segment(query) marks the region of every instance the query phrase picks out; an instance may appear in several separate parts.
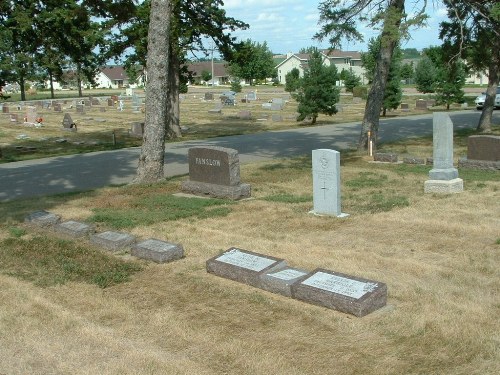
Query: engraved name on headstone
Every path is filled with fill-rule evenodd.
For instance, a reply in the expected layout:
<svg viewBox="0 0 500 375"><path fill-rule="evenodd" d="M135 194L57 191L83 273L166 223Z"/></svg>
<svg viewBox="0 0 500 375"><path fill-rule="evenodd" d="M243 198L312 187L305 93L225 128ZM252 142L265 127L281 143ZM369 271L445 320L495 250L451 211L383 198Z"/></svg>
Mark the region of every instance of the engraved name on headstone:
<svg viewBox="0 0 500 375"><path fill-rule="evenodd" d="M322 269L317 269L294 283L291 287L292 293L292 297L299 300L333 309L360 317L364 316L386 305L387 299L387 287L384 283L326 270Z"/></svg>
<svg viewBox="0 0 500 375"><path fill-rule="evenodd" d="M280 270L286 267L286 262L282 259L277 258L249 251L236 248L230 248L222 254L208 260L206 263L207 272L215 274L215 275L261 288L261 276L266 273Z"/></svg>
<svg viewBox="0 0 500 375"><path fill-rule="evenodd" d="M318 149L312 151L313 185L313 203L314 207L312 213L319 215L330 215L340 217L345 217L349 215L341 212L341 198L340 175L340 154L338 151L326 149Z"/></svg>

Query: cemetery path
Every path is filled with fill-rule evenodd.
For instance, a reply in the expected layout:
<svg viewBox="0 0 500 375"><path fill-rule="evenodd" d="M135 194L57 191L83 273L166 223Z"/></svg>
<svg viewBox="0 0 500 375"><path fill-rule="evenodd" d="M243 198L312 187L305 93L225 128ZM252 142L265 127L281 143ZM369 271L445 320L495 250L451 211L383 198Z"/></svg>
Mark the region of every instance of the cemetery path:
<svg viewBox="0 0 500 375"><path fill-rule="evenodd" d="M119 150L57 157L9 163L0 165L0 202L25 197L30 197L89 190L105 186L130 183L135 175L140 148L128 148ZM188 173L187 153L189 148L195 146L218 146L238 149L241 164L258 161L309 154L314 149L324 148L340 150L354 147L358 139L361 125L357 123L328 125L246 135L222 137L205 140L170 143L166 144L165 175L169 177ZM381 120L379 136L381 142L385 142L412 137L432 134L432 114L421 115ZM455 129L464 128L476 128L481 112L468 110L450 113ZM495 111L494 122L500 122L500 111Z"/></svg>

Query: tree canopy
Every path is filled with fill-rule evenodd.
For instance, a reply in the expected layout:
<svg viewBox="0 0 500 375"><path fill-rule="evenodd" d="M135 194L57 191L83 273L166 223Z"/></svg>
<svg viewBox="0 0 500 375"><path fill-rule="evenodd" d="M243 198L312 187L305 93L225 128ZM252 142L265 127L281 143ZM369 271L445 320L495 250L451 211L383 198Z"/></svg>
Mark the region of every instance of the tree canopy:
<svg viewBox="0 0 500 375"><path fill-rule="evenodd" d="M268 78L272 78L276 76L275 65L273 58L273 54L269 49L266 42L260 43L248 39L235 46L235 50L231 61L229 67L232 75L236 77L244 79L251 84L253 84L255 80L264 80Z"/></svg>

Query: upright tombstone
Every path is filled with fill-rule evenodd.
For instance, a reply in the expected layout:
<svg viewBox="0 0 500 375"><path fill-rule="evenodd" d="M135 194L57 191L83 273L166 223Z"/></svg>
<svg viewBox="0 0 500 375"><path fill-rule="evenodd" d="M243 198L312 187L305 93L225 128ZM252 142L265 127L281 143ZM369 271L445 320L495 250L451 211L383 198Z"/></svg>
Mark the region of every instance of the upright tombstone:
<svg viewBox="0 0 500 375"><path fill-rule="evenodd" d="M488 170L500 170L500 136L490 135L474 135L468 137L467 148L467 158L460 158L458 164L459 168L468 168Z"/></svg>
<svg viewBox="0 0 500 375"><path fill-rule="evenodd" d="M132 122L131 126L130 135L134 137L141 138L143 137L144 133L144 122Z"/></svg>
<svg viewBox="0 0 500 375"><path fill-rule="evenodd" d="M210 101L214 100L214 96L213 93L210 93L208 92L204 94L204 100L210 100Z"/></svg>
<svg viewBox="0 0 500 375"><path fill-rule="evenodd" d="M322 269L317 269L295 282L291 287L292 298L302 301L347 313L360 317L364 316L386 305L387 301L387 287L385 283L366 279Z"/></svg>
<svg viewBox="0 0 500 375"><path fill-rule="evenodd" d="M53 110L56 112L61 112L62 108L61 104L59 103L55 103L53 107Z"/></svg>
<svg viewBox="0 0 500 375"><path fill-rule="evenodd" d="M415 104L415 108L419 110L427 110L427 101L422 99L418 99Z"/></svg>
<svg viewBox="0 0 500 375"><path fill-rule="evenodd" d="M82 113L83 115L84 111L84 107L83 104L76 104L76 112L78 113Z"/></svg>
<svg viewBox="0 0 500 375"><path fill-rule="evenodd" d="M35 123L38 117L38 115L37 110L35 106L27 106L26 109L26 122L29 123Z"/></svg>
<svg viewBox="0 0 500 375"><path fill-rule="evenodd" d="M109 98L107 101L107 105L110 106L114 106L114 102L113 99Z"/></svg>
<svg viewBox="0 0 500 375"><path fill-rule="evenodd" d="M312 151L313 187L313 201L314 207L311 213L318 215L326 215L340 217L345 217L349 215L341 212L341 196L340 173L340 152L328 149L318 149Z"/></svg>
<svg viewBox="0 0 500 375"><path fill-rule="evenodd" d="M2 113L4 113L8 114L9 112L9 107L5 104L3 104L2 107Z"/></svg>
<svg viewBox="0 0 500 375"><path fill-rule="evenodd" d="M255 91L250 91L252 92L249 92L246 96L247 101L253 101L257 100L257 96Z"/></svg>
<svg viewBox="0 0 500 375"><path fill-rule="evenodd" d="M448 114L443 112L434 112L433 117L433 168L429 173L429 180L424 182L424 193L457 193L463 191L463 180L458 177L458 170L453 165L453 124Z"/></svg>
<svg viewBox="0 0 500 375"><path fill-rule="evenodd" d="M225 252L210 259L206 263L207 272L218 276L236 281L260 288L262 284L262 277L268 273L278 271L286 267L286 261L281 259L249 251L233 247L225 251Z"/></svg>
<svg viewBox="0 0 500 375"><path fill-rule="evenodd" d="M63 127L63 129L68 129L66 130L73 129L76 131L76 126L72 119L70 114L69 113L65 113L62 123Z"/></svg>
<svg viewBox="0 0 500 375"><path fill-rule="evenodd" d="M182 183L181 190L184 192L196 195L209 197L231 199L235 200L250 197L251 193L251 186L240 182L240 170L239 159L237 150L228 148L218 147L194 147L189 149L188 153L189 165L189 180Z"/></svg>

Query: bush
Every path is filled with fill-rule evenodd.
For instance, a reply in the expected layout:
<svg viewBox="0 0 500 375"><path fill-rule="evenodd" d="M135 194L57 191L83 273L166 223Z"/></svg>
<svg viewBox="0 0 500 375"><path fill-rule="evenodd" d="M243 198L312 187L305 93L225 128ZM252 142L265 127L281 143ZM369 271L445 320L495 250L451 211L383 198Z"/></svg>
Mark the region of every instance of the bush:
<svg viewBox="0 0 500 375"><path fill-rule="evenodd" d="M368 90L367 87L361 86L357 86L352 89L353 94L353 97L358 97L363 99L367 99L368 94Z"/></svg>

